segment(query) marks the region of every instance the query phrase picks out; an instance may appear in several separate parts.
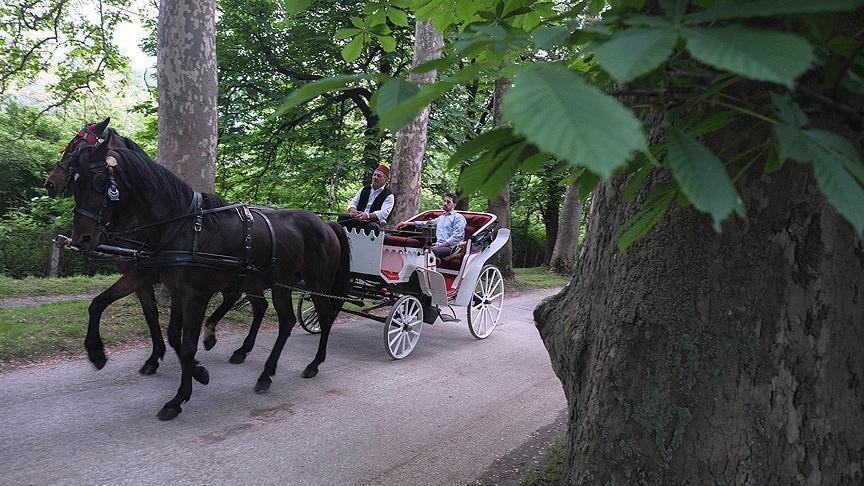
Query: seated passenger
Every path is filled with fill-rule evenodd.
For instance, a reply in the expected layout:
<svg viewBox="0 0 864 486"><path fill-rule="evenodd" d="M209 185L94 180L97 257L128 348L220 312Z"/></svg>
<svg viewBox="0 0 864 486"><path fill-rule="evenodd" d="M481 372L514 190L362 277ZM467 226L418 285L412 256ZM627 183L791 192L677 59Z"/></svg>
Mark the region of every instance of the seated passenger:
<svg viewBox="0 0 864 486"><path fill-rule="evenodd" d="M373 173L371 184L360 189L349 204L347 214L340 214L338 219L339 223L348 228L355 228L370 231L379 232L389 216L394 205L394 197L389 188L385 186L390 170L385 165L378 165Z"/></svg>
<svg viewBox="0 0 864 486"><path fill-rule="evenodd" d="M437 257L442 258L450 255L456 246L464 239L466 222L466 218L454 210L456 203L456 196L451 193L447 193L443 199L443 207L444 213L435 219L427 221L414 221L410 222L406 221L401 222L397 225L397 229L412 224L420 229L424 228L431 222L435 224L436 232L436 242L432 247L432 251Z"/></svg>

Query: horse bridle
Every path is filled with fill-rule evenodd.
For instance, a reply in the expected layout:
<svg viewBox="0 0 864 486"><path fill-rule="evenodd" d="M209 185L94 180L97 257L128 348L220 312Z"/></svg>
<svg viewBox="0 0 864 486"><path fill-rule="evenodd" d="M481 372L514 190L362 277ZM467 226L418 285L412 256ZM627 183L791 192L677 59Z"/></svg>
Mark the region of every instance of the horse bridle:
<svg viewBox="0 0 864 486"><path fill-rule="evenodd" d="M91 147L95 148L105 142L109 135L108 127L104 129L101 135L97 135L93 130L98 124L85 124L67 144L61 153L64 155L68 154L71 145L78 139L82 139ZM65 179L65 184L66 188L71 188L73 173L70 171L71 157L64 167L63 159L56 165L61 168L66 172Z"/></svg>

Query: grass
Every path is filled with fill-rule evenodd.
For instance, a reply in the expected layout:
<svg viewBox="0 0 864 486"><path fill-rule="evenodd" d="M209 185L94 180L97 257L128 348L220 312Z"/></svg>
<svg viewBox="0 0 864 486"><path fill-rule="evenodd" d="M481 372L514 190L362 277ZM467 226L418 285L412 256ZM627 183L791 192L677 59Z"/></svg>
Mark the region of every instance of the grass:
<svg viewBox="0 0 864 486"><path fill-rule="evenodd" d="M109 275L83 276L56 278L45 278L27 277L23 279L15 279L0 275L0 298L35 295L55 295L89 293L98 293L110 286L119 278L119 274L110 274Z"/></svg>
<svg viewBox="0 0 864 486"><path fill-rule="evenodd" d="M0 369L3 361L31 360L55 354L82 353L87 322L89 300L73 300L47 304L5 309L0 308ZM96 294L109 286L120 277L115 274L88 277L11 279L7 277L0 277L0 298L33 295ZM148 340L149 333L138 302L134 296L129 296L109 307L103 315L101 333L107 345ZM542 267L515 269L517 289L561 287L567 283L567 278L548 273ZM227 314L219 326L219 330L247 330L252 315L247 307ZM169 304L164 296L159 304L160 323L164 329L167 324ZM276 328L275 312L270 304L262 328ZM210 312L222 301L217 297L210 304ZM349 303L348 308L357 308Z"/></svg>
<svg viewBox="0 0 864 486"><path fill-rule="evenodd" d="M556 486L562 484L564 463L566 451L566 446L565 439L561 438L550 446L546 454L544 462L538 469L533 469L526 474L520 482L520 486Z"/></svg>
<svg viewBox="0 0 864 486"><path fill-rule="evenodd" d="M563 287L569 282L569 278L567 277L552 273L547 271L546 267L541 267L521 268L514 268L517 282L531 288L540 288Z"/></svg>

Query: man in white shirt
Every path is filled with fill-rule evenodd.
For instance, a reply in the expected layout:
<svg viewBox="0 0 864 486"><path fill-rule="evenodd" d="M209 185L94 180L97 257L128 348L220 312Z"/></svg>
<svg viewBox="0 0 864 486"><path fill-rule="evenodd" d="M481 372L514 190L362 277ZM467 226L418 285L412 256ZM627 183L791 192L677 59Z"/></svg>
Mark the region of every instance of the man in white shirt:
<svg viewBox="0 0 864 486"><path fill-rule="evenodd" d="M436 231L436 242L432 247L432 251L437 257L442 258L450 255L458 244L464 239L466 222L466 218L454 210L456 203L456 195L449 193L444 196L442 205L445 212L433 220L426 221L400 222L397 226L397 229L407 225L413 224L419 229L425 228L430 222L434 222Z"/></svg>
<svg viewBox="0 0 864 486"><path fill-rule="evenodd" d="M345 227L362 229L368 231L380 232L391 212L394 205L395 199L391 191L386 185L391 170L383 165L378 165L373 173L371 184L360 189L349 204L347 214L340 215L339 220Z"/></svg>

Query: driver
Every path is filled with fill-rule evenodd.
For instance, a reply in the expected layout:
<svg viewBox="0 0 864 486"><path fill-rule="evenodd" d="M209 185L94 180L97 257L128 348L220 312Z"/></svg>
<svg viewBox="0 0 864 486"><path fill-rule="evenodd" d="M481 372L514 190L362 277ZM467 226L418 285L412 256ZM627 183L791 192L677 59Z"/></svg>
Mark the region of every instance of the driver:
<svg viewBox="0 0 864 486"><path fill-rule="evenodd" d="M373 173L371 183L360 189L351 201L347 209L348 213L339 215L339 223L348 228L355 228L370 231L379 232L389 216L394 205L395 199L390 189L386 185L391 170L383 165L378 165Z"/></svg>

